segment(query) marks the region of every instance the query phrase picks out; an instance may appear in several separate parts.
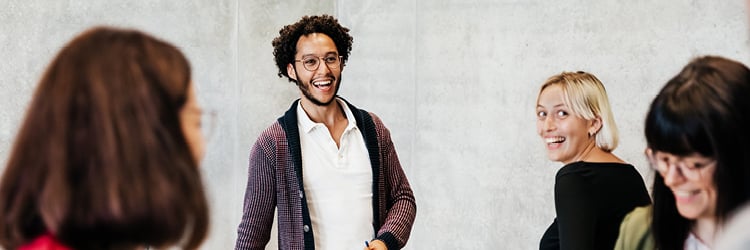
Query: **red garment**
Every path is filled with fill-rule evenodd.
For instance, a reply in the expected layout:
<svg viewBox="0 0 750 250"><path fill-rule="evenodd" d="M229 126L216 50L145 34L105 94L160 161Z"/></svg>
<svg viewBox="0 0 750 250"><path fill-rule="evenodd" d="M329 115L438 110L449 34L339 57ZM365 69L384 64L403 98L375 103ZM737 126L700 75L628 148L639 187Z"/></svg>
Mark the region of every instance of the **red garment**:
<svg viewBox="0 0 750 250"><path fill-rule="evenodd" d="M36 238L31 242L20 247L18 250L73 250L70 248L57 241L53 235L47 233Z"/></svg>

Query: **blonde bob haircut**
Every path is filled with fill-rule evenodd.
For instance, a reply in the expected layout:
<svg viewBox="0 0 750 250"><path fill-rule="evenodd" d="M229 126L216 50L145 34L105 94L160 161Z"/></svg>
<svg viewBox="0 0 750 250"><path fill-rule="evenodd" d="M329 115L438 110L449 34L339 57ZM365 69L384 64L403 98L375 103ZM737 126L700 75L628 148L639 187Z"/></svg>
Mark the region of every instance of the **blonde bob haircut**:
<svg viewBox="0 0 750 250"><path fill-rule="evenodd" d="M618 130L614 120L605 88L599 79L589 73L581 71L575 72L563 72L547 79L540 89L539 94L546 88L553 85L559 85L563 91L563 98L564 104L570 108L575 115L589 121L597 118L601 118L601 127L595 134L596 146L607 152L613 151L618 146Z"/></svg>

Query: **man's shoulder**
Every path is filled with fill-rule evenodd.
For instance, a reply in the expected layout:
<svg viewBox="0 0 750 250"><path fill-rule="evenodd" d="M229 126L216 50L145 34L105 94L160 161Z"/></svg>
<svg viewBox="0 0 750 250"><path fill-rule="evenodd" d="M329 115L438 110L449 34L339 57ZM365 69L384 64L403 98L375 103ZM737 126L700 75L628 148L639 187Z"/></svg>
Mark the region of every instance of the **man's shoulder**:
<svg viewBox="0 0 750 250"><path fill-rule="evenodd" d="M383 124L379 117L376 114L365 109L359 108L347 100L341 97L339 97L339 99L343 100L346 105L347 105L349 109L355 116L359 118L364 119L364 123L369 122L368 120L370 120L374 123L376 127L383 126Z"/></svg>
<svg viewBox="0 0 750 250"><path fill-rule="evenodd" d="M265 140L273 138L286 138L286 133L278 120L276 120L264 129L258 137L257 141Z"/></svg>
<svg viewBox="0 0 750 250"><path fill-rule="evenodd" d="M344 98L339 96L338 99L340 99L348 108L348 109L356 115L369 113L367 110L360 108L356 106Z"/></svg>
<svg viewBox="0 0 750 250"><path fill-rule="evenodd" d="M288 124L297 124L297 106L299 102L299 98L298 100L293 101L290 106L288 110L283 113L276 119L263 131L262 136L270 133L281 134L285 134L285 126L289 126Z"/></svg>

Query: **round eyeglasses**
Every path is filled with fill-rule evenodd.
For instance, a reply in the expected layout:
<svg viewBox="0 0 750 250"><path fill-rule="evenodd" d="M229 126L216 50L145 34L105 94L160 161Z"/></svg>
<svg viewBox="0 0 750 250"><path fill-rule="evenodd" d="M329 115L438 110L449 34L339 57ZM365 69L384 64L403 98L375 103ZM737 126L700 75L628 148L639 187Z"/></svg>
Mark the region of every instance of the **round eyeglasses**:
<svg viewBox="0 0 750 250"><path fill-rule="evenodd" d="M671 167L676 167L679 174L688 179L695 180L701 178L701 170L715 165L717 160L698 156L676 157L666 153L656 152L650 149L646 149L646 156L652 169L658 173L663 177L667 175ZM700 158L706 158L704 159L698 159Z"/></svg>
<svg viewBox="0 0 750 250"><path fill-rule="evenodd" d="M320 61L323 60L329 69L337 69L340 67L343 56L329 55L324 57L310 56L306 56L299 60L293 60L296 62L301 62L306 70L310 71L314 71L318 69L320 65Z"/></svg>

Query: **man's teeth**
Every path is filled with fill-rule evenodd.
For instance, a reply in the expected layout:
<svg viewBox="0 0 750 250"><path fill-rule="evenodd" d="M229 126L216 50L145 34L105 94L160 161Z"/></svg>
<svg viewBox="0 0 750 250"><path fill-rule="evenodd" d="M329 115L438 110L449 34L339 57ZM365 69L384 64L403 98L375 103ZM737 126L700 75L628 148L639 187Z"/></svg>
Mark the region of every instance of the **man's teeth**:
<svg viewBox="0 0 750 250"><path fill-rule="evenodd" d="M564 137L551 137L549 138L545 138L545 142L548 143L560 143L566 140L565 139Z"/></svg>
<svg viewBox="0 0 750 250"><path fill-rule="evenodd" d="M331 81L322 81L320 82L314 82L313 84L316 86L326 86L331 84Z"/></svg>

